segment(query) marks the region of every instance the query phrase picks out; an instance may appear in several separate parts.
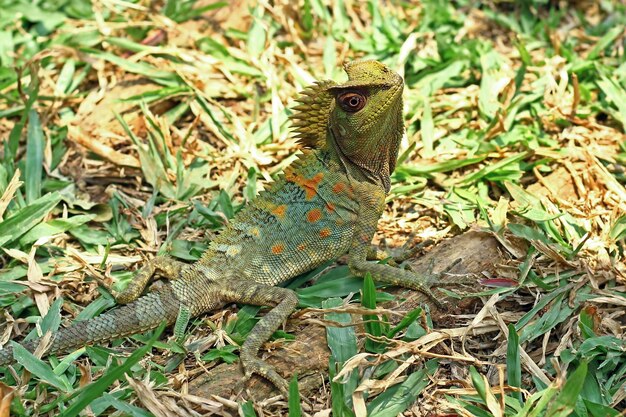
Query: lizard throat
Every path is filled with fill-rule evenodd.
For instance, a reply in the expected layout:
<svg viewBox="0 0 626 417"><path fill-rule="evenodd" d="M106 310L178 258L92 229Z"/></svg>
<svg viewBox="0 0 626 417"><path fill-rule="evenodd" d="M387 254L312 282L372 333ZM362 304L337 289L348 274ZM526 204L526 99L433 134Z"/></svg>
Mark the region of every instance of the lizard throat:
<svg viewBox="0 0 626 417"><path fill-rule="evenodd" d="M356 152L350 156L340 145L338 141L339 134L334 131L334 127L330 127L329 132L333 138L330 142L335 151L346 168L347 172L354 177L355 170L359 172L369 182L381 185L387 194L390 189L390 177L391 173L395 167L399 146L400 140L395 138L379 140L378 143L388 144L388 146L375 154L363 152Z"/></svg>

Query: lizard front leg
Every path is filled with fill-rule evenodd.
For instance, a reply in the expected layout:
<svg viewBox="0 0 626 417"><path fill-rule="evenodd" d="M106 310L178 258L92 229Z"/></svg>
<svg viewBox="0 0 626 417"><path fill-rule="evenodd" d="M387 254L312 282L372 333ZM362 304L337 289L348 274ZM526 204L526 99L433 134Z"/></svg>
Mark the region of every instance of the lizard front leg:
<svg viewBox="0 0 626 417"><path fill-rule="evenodd" d="M410 271L388 265L369 262L360 253L355 253L354 257L350 256L349 263L350 270L354 275L363 277L369 272L375 281L413 289L424 294L439 307L443 306L429 287L433 278Z"/></svg>
<svg viewBox="0 0 626 417"><path fill-rule="evenodd" d="M179 278L182 269L188 265L182 262L175 260L168 256L158 256L153 259L146 262L146 264L137 271L127 286L120 292L114 294L117 304L127 304L139 298L143 292L146 286L157 272L162 276L168 279L173 280Z"/></svg>
<svg viewBox="0 0 626 417"><path fill-rule="evenodd" d="M427 276L388 265L381 264L368 261L374 253L369 247L377 227L378 221L384 209L384 192L379 189L370 190L361 194L362 209L357 222L350 247L348 264L353 275L364 277L369 272L375 281L396 285L416 290L428 296L438 307L443 306L430 289L430 284L436 276Z"/></svg>
<svg viewBox="0 0 626 417"><path fill-rule="evenodd" d="M287 381L277 373L273 367L258 357L258 353L261 347L290 315L295 309L298 303L297 293L289 289L270 286L250 281L239 281L229 281L222 290L225 301L264 306L274 306L253 328L242 346L240 358L244 371L244 381L250 378L253 374L257 374L272 382L286 399L288 398L289 388Z"/></svg>

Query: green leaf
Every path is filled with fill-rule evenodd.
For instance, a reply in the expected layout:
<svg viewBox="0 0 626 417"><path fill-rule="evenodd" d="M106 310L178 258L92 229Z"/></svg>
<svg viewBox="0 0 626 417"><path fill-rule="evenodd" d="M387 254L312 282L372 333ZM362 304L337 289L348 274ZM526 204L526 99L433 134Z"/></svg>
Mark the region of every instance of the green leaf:
<svg viewBox="0 0 626 417"><path fill-rule="evenodd" d="M479 109L485 119L490 120L494 118L501 105L498 100L499 91L496 87L504 76L501 70L504 64L503 57L493 49L488 52L481 55L480 59L482 70L482 75L478 101Z"/></svg>
<svg viewBox="0 0 626 417"><path fill-rule="evenodd" d="M487 165L479 171L467 176L459 182L464 185L468 185L473 183L487 176L496 174L500 171L504 170L512 165L517 164L530 156L530 152L522 152L502 159L494 163Z"/></svg>
<svg viewBox="0 0 626 417"><path fill-rule="evenodd" d="M154 417L154 415L146 410L137 406L129 404L117 398L113 395L105 392L100 398L96 399L89 405L90 409L94 416L104 415L107 408L111 407L121 412L119 416L140 417ZM121 390L114 393L119 396L119 395L125 391Z"/></svg>
<svg viewBox="0 0 626 417"><path fill-rule="evenodd" d="M410 405L414 403L421 392L430 382L429 377L425 369L420 369L419 371L411 373L406 380L399 384L394 385L378 396L368 404L367 408L369 417L395 417L402 414Z"/></svg>
<svg viewBox="0 0 626 417"><path fill-rule="evenodd" d="M57 192L47 194L33 202L27 206L12 213L11 216L0 222L0 238L3 242L2 245L6 246L26 233L41 221L61 200L61 195Z"/></svg>
<svg viewBox="0 0 626 417"><path fill-rule="evenodd" d="M568 319L574 310L567 302L563 296L558 296L551 305L549 310L542 315L533 322L523 328L520 335L520 343L524 343L533 340L554 328L560 323Z"/></svg>
<svg viewBox="0 0 626 417"><path fill-rule="evenodd" d="M332 36L328 36L324 42L323 59L324 71L326 78L333 78L334 74L337 67L337 58L336 54L335 41Z"/></svg>
<svg viewBox="0 0 626 417"><path fill-rule="evenodd" d="M398 167L394 173L394 175L399 176L403 174L415 176L420 176L431 173L444 172L448 172L456 170L466 166L473 165L486 159L487 155L482 155L482 156L458 159L454 159L428 164L411 165L407 164Z"/></svg>
<svg viewBox="0 0 626 417"><path fill-rule="evenodd" d="M559 394L549 408L546 414L547 416L556 417L567 417L573 411L584 384L587 373L588 364L586 362L582 362L579 366L568 378Z"/></svg>
<svg viewBox="0 0 626 417"><path fill-rule="evenodd" d="M376 288L370 273L367 273L363 280L363 287L362 294L363 294L361 302L364 307L368 309L376 309ZM382 325L378 316L374 314L367 314L363 316L365 331L373 336L378 337L383 335ZM365 343L366 349L371 352L378 352L380 353L384 352L385 344L383 343L374 341L368 338Z"/></svg>
<svg viewBox="0 0 626 417"><path fill-rule="evenodd" d="M128 72L142 75L159 84L169 86L180 86L182 82L179 76L174 72L159 69L145 62L134 62L113 53L106 52L88 48L81 48L81 51L96 58L100 58L117 66L121 69Z"/></svg>
<svg viewBox="0 0 626 417"><path fill-rule="evenodd" d="M301 16L301 23L302 27L305 32L304 37L310 38L309 32L311 32L313 28L313 17L311 13L311 7L310 0L304 0L303 12Z"/></svg>
<svg viewBox="0 0 626 417"><path fill-rule="evenodd" d="M410 78L408 76L406 81L410 88L418 92L422 97L430 97L432 93L438 90L444 86L452 79L459 76L464 69L468 66L468 62L461 60L455 60L446 64L441 70L429 74L420 79L418 82L412 85Z"/></svg>
<svg viewBox="0 0 626 417"><path fill-rule="evenodd" d="M40 80L38 74L39 64L34 64L29 67L31 77L31 81L27 88L28 98L20 119L12 128L5 146L5 161L9 166L13 166L14 158L16 158L22 132L27 120L30 116L31 109L38 97L39 92Z"/></svg>
<svg viewBox="0 0 626 417"><path fill-rule="evenodd" d="M618 111L611 113L622 125L625 130L626 128L626 93L621 85L615 80L611 78L607 78L606 76L602 76L596 82L605 95L609 102L614 104Z"/></svg>
<svg viewBox="0 0 626 417"><path fill-rule="evenodd" d="M25 348L17 343L11 341L10 343L13 349L13 353L15 360L31 373L41 380L55 387L63 392L68 392L72 390L72 388L67 381L61 378L55 374L50 366L35 356Z"/></svg>
<svg viewBox="0 0 626 417"><path fill-rule="evenodd" d="M349 326L341 327L333 327L329 324L326 328L327 338L327 342L331 352L329 363L329 377L331 381L331 400L332 414L336 416L344 416L346 412L351 414L352 394L358 385L358 376L356 372L352 372L350 376L343 382L337 382L333 381L334 376L338 374L344 363L358 353L356 335L353 327ZM324 319L346 325L351 323L351 318L349 314L341 313L326 313ZM322 302L322 308L332 308L342 306L342 300L338 298L331 298Z"/></svg>
<svg viewBox="0 0 626 417"><path fill-rule="evenodd" d="M298 384L297 374L294 374L289 384L288 412L289 417L302 417L302 412L300 400L300 395L299 391Z"/></svg>
<svg viewBox="0 0 626 417"><path fill-rule="evenodd" d="M65 410L58 417L75 417L88 406L91 402L100 397L105 390L112 384L126 374L130 372L132 367L136 365L151 348L155 341L159 338L165 327L165 323L163 323L154 331L152 336L146 344L133 352L130 356L119 365L113 364L109 367L99 379L83 387L75 393L72 397L77 397L75 401Z"/></svg>
<svg viewBox="0 0 626 417"><path fill-rule="evenodd" d="M61 307L63 303L63 298L59 296L50 307L48 311L41 321L40 324L41 333L44 334L50 331L54 334L54 333L58 331L61 321ZM39 337L39 332L38 334L37 328L33 328L33 329L27 336L24 340L33 340Z"/></svg>
<svg viewBox="0 0 626 417"><path fill-rule="evenodd" d="M422 142L424 147L423 156L425 158L429 158L433 156L433 150L435 138L434 122L433 121L432 111L429 99L426 96L423 101L423 114L421 120L421 130L420 128Z"/></svg>
<svg viewBox="0 0 626 417"><path fill-rule="evenodd" d="M618 240L622 240L626 239L626 215L622 215L617 219L615 221L611 226L609 234L611 239Z"/></svg>
<svg viewBox="0 0 626 417"><path fill-rule="evenodd" d="M256 315L260 310L261 308L257 306L246 305L239 309L237 313L237 319L229 326L227 326L226 330L233 334L236 340L238 339L242 342L259 320ZM235 336L238 335L239 337Z"/></svg>
<svg viewBox="0 0 626 417"><path fill-rule="evenodd" d="M246 185L243 191L243 194L246 201L249 202L256 198L257 191L257 187L256 183L257 179L257 170L253 167L249 167Z"/></svg>
<svg viewBox="0 0 626 417"><path fill-rule="evenodd" d="M583 401L591 417L614 417L623 416L623 413L621 413L617 410L613 408L600 404L596 403L583 399Z"/></svg>
<svg viewBox="0 0 626 417"><path fill-rule="evenodd" d="M149 144L143 144L130 128L124 119L116 112L115 117L136 146L140 158L141 168L147 182L166 197L172 199L176 198L176 192L170 180L165 167L163 161L157 151L153 140L149 138Z"/></svg>
<svg viewBox="0 0 626 417"><path fill-rule="evenodd" d="M622 25L618 25L610 29L596 44L589 52L587 56L587 60L593 60L598 57L601 52L603 51L621 35L623 34L624 30L623 23Z"/></svg>
<svg viewBox="0 0 626 417"><path fill-rule="evenodd" d="M538 241L548 245L552 244L549 238L540 230L522 224L512 223L508 223L507 227L514 235L525 239L530 242L534 241Z"/></svg>
<svg viewBox="0 0 626 417"><path fill-rule="evenodd" d="M76 228L94 219L97 216L94 214L89 214L85 215L79 215L66 218L53 219L44 223L40 223L31 229L19 239L20 245L24 246L35 241L40 238L46 236L53 236Z"/></svg>
<svg viewBox="0 0 626 417"><path fill-rule="evenodd" d="M43 170L43 159L44 137L38 113L31 109L28 116L27 139L24 178L26 202L30 204L36 200L41 196L41 185Z"/></svg>
<svg viewBox="0 0 626 417"><path fill-rule="evenodd" d="M75 60L70 58L65 62L61 71L59 74L55 88L55 93L61 95L68 94L71 92L70 89L73 84L72 82L75 72Z"/></svg>
<svg viewBox="0 0 626 417"><path fill-rule="evenodd" d="M486 397L487 387L483 376L479 374L475 367L472 365L469 370L470 370L470 375L472 383L478 394L484 401Z"/></svg>
<svg viewBox="0 0 626 417"><path fill-rule="evenodd" d="M230 345L226 345L226 346L209 350L206 354L202 356L201 360L208 361L221 360L229 364L234 363L240 358L234 353L232 353L240 348L238 346Z"/></svg>
<svg viewBox="0 0 626 417"><path fill-rule="evenodd" d="M491 390L487 378L483 375L479 374L477 370L472 365L470 368L470 373L472 382L480 397L491 413L493 415L503 415L500 404Z"/></svg>
<svg viewBox="0 0 626 417"><path fill-rule="evenodd" d="M506 360L507 366L506 373L507 371L507 379L508 385L512 387L521 388L521 367L519 347L519 337L513 324L509 324L508 329L507 356ZM521 392L513 392L512 396L518 400L521 405L523 401Z"/></svg>
<svg viewBox="0 0 626 417"><path fill-rule="evenodd" d="M593 331L594 327L594 314L590 310L592 309L583 308L579 315L579 320L578 324L581 331L582 336L586 339L592 338L596 336Z"/></svg>
<svg viewBox="0 0 626 417"><path fill-rule="evenodd" d="M257 417L252 401L248 401L240 405L240 411L242 416L245 417Z"/></svg>
<svg viewBox="0 0 626 417"><path fill-rule="evenodd" d="M398 333L403 330L407 328L412 324L416 322L416 321L421 315L423 311L419 306L418 308L414 309L404 316L400 322L397 325L387 332L386 337L388 338L392 338Z"/></svg>
<svg viewBox="0 0 626 417"><path fill-rule="evenodd" d="M246 45L247 49L249 55L257 59L265 49L266 40L267 36L262 19L265 10L262 5L258 5L255 9L252 14L253 21L248 33Z"/></svg>
<svg viewBox="0 0 626 417"><path fill-rule="evenodd" d="M344 38L351 25L351 21L347 14L346 10L346 6L343 0L336 0L332 2L333 11L332 32L334 37L340 40Z"/></svg>
<svg viewBox="0 0 626 417"><path fill-rule="evenodd" d="M14 63L13 52L15 46L13 34L10 30L2 30L0 33L0 65L6 68L13 66Z"/></svg>

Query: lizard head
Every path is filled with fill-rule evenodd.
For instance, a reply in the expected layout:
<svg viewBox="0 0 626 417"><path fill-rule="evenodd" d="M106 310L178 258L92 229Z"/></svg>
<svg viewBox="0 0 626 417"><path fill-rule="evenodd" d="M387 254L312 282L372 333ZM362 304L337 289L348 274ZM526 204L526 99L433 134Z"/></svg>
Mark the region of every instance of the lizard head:
<svg viewBox="0 0 626 417"><path fill-rule="evenodd" d="M402 113L402 100L403 80L399 75L380 62L374 61L355 61L345 64L344 68L349 78L347 82L340 84L330 81L319 82L305 90L299 100L301 104L295 107L296 113L292 116L298 139L307 147L322 148L331 146L338 151L341 157L355 165L365 172L368 177L380 178L387 190L389 189L389 176L394 169L401 139L404 132Z"/></svg>
<svg viewBox="0 0 626 417"><path fill-rule="evenodd" d="M372 175L381 179L388 191L389 187L389 176L395 167L399 147L404 131L402 112L402 92L404 83L401 77L382 63L375 61L355 61L344 66L350 80L345 83L329 88L335 99L335 104L329 119L329 135L345 158L366 171L368 175Z"/></svg>

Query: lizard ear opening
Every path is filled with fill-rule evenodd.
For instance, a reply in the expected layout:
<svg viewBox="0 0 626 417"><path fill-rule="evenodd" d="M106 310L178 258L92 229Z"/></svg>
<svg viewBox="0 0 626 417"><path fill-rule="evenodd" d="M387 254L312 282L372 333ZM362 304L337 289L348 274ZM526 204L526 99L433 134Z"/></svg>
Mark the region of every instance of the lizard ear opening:
<svg viewBox="0 0 626 417"><path fill-rule="evenodd" d="M298 142L308 148L321 148L325 146L330 112L332 110L335 97L328 89L337 85L332 81L320 81L304 89L297 101L299 104L292 109L295 111L290 117L293 124L295 134L294 137L298 139Z"/></svg>

